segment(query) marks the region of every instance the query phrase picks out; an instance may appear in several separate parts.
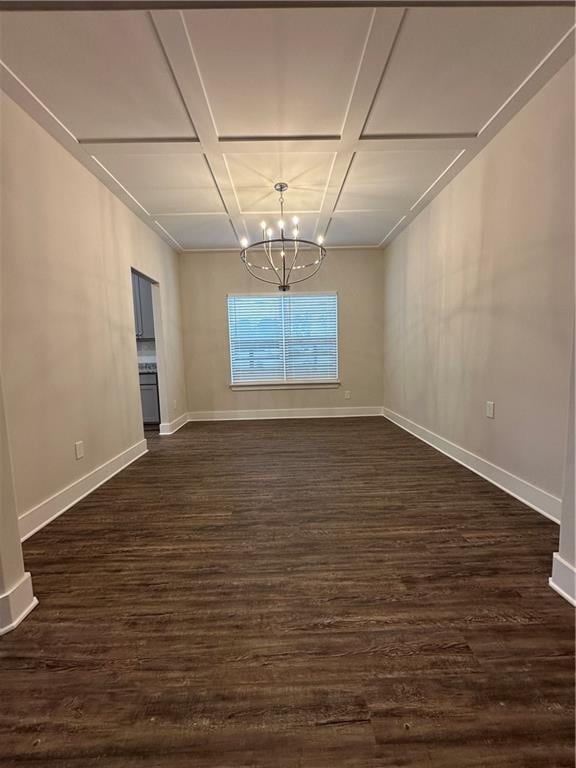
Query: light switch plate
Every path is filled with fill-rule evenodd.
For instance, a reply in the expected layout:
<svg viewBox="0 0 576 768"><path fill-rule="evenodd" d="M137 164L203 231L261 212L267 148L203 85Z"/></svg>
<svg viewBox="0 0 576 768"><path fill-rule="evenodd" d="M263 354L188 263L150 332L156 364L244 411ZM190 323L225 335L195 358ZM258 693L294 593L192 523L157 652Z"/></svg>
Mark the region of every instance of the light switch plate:
<svg viewBox="0 0 576 768"><path fill-rule="evenodd" d="M494 419L495 417L495 405L494 401L486 401L486 417L489 418Z"/></svg>
<svg viewBox="0 0 576 768"><path fill-rule="evenodd" d="M79 441L75 442L75 456L77 460L82 459L84 456L84 445L83 441Z"/></svg>

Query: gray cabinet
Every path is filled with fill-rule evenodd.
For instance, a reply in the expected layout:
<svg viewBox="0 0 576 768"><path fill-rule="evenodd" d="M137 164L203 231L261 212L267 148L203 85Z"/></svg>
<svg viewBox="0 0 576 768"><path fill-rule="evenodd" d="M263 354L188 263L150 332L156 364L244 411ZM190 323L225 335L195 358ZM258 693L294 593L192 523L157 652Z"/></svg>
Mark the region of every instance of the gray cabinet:
<svg viewBox="0 0 576 768"><path fill-rule="evenodd" d="M152 284L147 280L140 278L140 296L142 331L142 339L155 339L152 293Z"/></svg>
<svg viewBox="0 0 576 768"><path fill-rule="evenodd" d="M132 288L134 308L135 332L137 338L141 338L142 334L142 319L139 283L140 279L138 274L132 271Z"/></svg>
<svg viewBox="0 0 576 768"><path fill-rule="evenodd" d="M153 312L152 285L150 281L144 278L137 273L132 272L132 282L134 306L135 328L136 337L139 339L150 340L155 338Z"/></svg>
<svg viewBox="0 0 576 768"><path fill-rule="evenodd" d="M157 379L156 374L140 374L140 387L142 410L144 424L159 424L160 418L158 392Z"/></svg>

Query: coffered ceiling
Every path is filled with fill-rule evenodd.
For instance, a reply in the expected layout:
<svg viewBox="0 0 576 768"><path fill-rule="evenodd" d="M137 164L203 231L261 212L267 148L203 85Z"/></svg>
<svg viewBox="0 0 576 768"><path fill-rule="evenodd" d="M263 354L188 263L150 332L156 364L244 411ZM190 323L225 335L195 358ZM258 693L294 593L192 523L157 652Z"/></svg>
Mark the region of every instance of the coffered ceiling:
<svg viewBox="0 0 576 768"><path fill-rule="evenodd" d="M328 247L383 246L452 178L573 53L573 9L565 7L368 7L319 8L12 12L1 14L1 86L171 244L181 250L237 248L240 236L256 237L262 217L277 217L277 196L272 187L278 181L288 182L287 213L300 215L303 236L325 234Z"/></svg>

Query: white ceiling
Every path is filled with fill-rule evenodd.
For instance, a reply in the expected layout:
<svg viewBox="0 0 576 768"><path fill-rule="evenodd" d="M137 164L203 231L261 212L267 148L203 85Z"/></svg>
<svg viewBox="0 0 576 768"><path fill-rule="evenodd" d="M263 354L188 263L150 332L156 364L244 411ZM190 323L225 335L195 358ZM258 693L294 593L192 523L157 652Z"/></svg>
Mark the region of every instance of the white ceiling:
<svg viewBox="0 0 576 768"><path fill-rule="evenodd" d="M77 138L119 139L153 137L194 137L195 133L174 83L168 63L149 17L144 13L9 12L2 14L1 58Z"/></svg>
<svg viewBox="0 0 576 768"><path fill-rule="evenodd" d="M247 213L272 213L277 216L278 208L278 193L273 189L275 182L281 180L288 183L290 192L286 196L286 211L296 213L319 211L336 153L298 152L277 152L258 154L226 154L225 159L241 210Z"/></svg>
<svg viewBox="0 0 576 768"><path fill-rule="evenodd" d="M570 9L519 8L419 8L416 13L408 13L402 28L399 44L394 51L365 128L366 134L445 133L476 133L573 24L574 16Z"/></svg>
<svg viewBox="0 0 576 768"><path fill-rule="evenodd" d="M336 136L340 134L372 15L371 9L309 9L194 10L183 14L196 60L208 97L218 136Z"/></svg>
<svg viewBox="0 0 576 768"><path fill-rule="evenodd" d="M44 124L48 124L68 147L163 236L183 250L235 248L241 236L257 237L261 218L278 212L274 182L287 181L286 209L300 216L303 237L326 233L327 245L380 247L426 204L448 178L460 169L571 54L574 10L566 7L412 8L309 8L161 11L10 12L1 14L2 85Z"/></svg>

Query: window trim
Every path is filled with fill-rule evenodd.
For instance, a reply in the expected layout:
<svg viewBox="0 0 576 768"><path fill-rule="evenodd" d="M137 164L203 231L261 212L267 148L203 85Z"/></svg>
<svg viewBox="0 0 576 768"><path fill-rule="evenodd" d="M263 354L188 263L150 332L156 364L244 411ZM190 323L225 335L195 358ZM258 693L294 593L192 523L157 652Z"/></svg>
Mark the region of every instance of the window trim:
<svg viewBox="0 0 576 768"><path fill-rule="evenodd" d="M303 382L292 382L270 383L256 384L252 383L240 384L236 383L234 384L230 383L228 387L232 390L246 391L275 390L292 390L297 389L301 390L314 389L338 389L341 385L341 381L330 380L329 381Z"/></svg>
<svg viewBox="0 0 576 768"><path fill-rule="evenodd" d="M232 381L232 362L231 349L230 326L228 311L230 297L278 297L280 292L235 292L226 294L226 316L228 341L227 350L229 365L229 389L233 391L295 390L318 389L336 389L341 386L340 375L340 362L339 303L340 299L338 290L325 290L321 291L294 291L295 295L318 296L334 295L336 299L336 355L338 375L338 379L297 381L289 382L284 381L272 382L256 382L238 383Z"/></svg>

